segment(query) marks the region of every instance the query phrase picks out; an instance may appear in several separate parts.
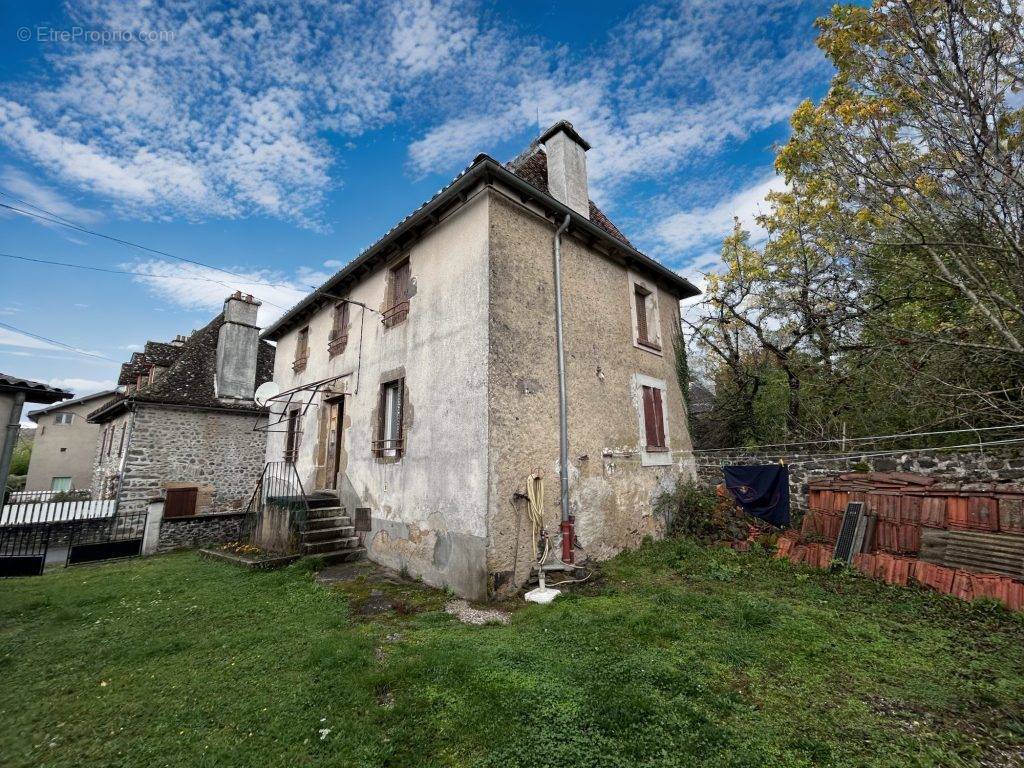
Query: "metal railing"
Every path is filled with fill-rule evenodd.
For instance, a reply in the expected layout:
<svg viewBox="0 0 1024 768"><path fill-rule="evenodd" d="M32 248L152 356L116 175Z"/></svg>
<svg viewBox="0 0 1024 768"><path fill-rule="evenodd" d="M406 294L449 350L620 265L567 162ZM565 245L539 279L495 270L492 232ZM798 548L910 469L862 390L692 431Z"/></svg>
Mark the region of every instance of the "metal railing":
<svg viewBox="0 0 1024 768"><path fill-rule="evenodd" d="M305 525L309 510L308 498L294 464L290 461L267 462L245 509L246 515L242 522L240 534L242 539L251 541L268 506L288 509L290 514L290 526L296 530Z"/></svg>
<svg viewBox="0 0 1024 768"><path fill-rule="evenodd" d="M107 518L114 516L117 508L117 499L93 498L89 491L69 491L65 492L22 492L10 494L0 513L0 526L24 525Z"/></svg>

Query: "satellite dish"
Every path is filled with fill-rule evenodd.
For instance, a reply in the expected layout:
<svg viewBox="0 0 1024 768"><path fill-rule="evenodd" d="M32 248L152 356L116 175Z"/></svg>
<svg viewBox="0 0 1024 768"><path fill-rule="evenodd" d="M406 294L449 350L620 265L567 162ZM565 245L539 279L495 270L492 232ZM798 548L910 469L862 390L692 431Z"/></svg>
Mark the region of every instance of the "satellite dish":
<svg viewBox="0 0 1024 768"><path fill-rule="evenodd" d="M279 385L272 381L267 381L257 388L254 395L254 399L257 404L262 407L266 406L268 401L276 396L280 393L280 389Z"/></svg>

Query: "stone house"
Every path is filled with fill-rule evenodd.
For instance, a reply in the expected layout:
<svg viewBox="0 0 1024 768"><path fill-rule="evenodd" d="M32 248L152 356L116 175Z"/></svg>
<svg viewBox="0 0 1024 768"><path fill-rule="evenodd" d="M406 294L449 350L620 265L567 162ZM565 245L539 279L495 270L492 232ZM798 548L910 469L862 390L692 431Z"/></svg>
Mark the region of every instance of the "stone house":
<svg viewBox="0 0 1024 768"><path fill-rule="evenodd" d="M546 537L554 566L564 537L568 559L603 558L665 532L666 522L654 514L652 498L693 470L690 438L673 345L680 330L679 300L698 292L685 278L638 251L588 197L585 140L565 121L551 127L507 166L481 154L453 181L266 330L263 338L278 342L274 378L282 392L273 402L267 461L292 461L306 489L332 489L355 520L369 558L474 599L509 591L523 584L534 570L534 540ZM568 528L562 525L557 311L554 253L560 257L566 400ZM544 480L543 533L532 525L527 498L527 480L536 473Z"/></svg>
<svg viewBox="0 0 1024 768"><path fill-rule="evenodd" d="M223 311L202 329L168 343L150 341L122 367L118 382L126 391L90 414L88 419L102 428L95 454L93 489L105 498L118 498L118 515L128 518L152 509L149 526L159 525L159 549L168 549L236 535L243 511L262 471L266 437L259 427L267 412L252 400L256 387L272 378L274 347L260 339L256 323L259 302L238 292L225 301Z"/></svg>
<svg viewBox="0 0 1024 768"><path fill-rule="evenodd" d="M34 435L33 447L25 487L25 491L53 491L90 490L96 456L96 447L101 428L98 424L88 421L88 415L104 401L117 396L116 390L106 390L28 412L27 417L37 425Z"/></svg>

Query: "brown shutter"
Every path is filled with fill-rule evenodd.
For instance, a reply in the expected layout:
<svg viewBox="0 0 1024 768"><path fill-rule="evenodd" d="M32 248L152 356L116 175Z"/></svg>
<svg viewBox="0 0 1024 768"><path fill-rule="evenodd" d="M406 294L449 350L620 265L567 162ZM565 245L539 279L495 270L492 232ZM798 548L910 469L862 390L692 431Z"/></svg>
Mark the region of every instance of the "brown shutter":
<svg viewBox="0 0 1024 768"><path fill-rule="evenodd" d="M164 518L170 518L190 516L195 515L198 488L194 487L174 488L167 489L164 507Z"/></svg>
<svg viewBox="0 0 1024 768"><path fill-rule="evenodd" d="M648 341L648 327L647 323L646 294L641 288L637 287L635 291L635 303L638 341Z"/></svg>
<svg viewBox="0 0 1024 768"><path fill-rule="evenodd" d="M643 386L643 399L645 434L645 441L647 446L651 446L655 437L655 419L653 387Z"/></svg>
<svg viewBox="0 0 1024 768"><path fill-rule="evenodd" d="M664 428L664 423L662 393L661 389L653 388L654 421L656 441L653 445L663 448L666 447Z"/></svg>

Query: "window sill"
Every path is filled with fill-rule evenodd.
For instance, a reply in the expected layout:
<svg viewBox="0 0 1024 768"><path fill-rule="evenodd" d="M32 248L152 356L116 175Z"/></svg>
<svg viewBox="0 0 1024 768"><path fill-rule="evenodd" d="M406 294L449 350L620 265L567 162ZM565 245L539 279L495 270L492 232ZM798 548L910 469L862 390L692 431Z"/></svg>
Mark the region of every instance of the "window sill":
<svg viewBox="0 0 1024 768"><path fill-rule="evenodd" d="M410 307L409 301L404 301L389 308L383 311L381 320L385 328L391 328L405 322L408 316Z"/></svg>
<svg viewBox="0 0 1024 768"><path fill-rule="evenodd" d="M307 365L308 357L303 357L305 358L298 359L293 362L292 367L294 373L300 373L305 370Z"/></svg>
<svg viewBox="0 0 1024 768"><path fill-rule="evenodd" d="M635 343L640 347L651 351L661 353L662 351L662 347L656 343L643 339L636 339Z"/></svg>
<svg viewBox="0 0 1024 768"><path fill-rule="evenodd" d="M669 453L669 448L665 446L651 446L649 445L645 447L645 451L649 453Z"/></svg>
<svg viewBox="0 0 1024 768"><path fill-rule="evenodd" d="M333 358L334 357L344 353L344 352L347 347L348 336L343 336L329 343L328 348L329 356Z"/></svg>

